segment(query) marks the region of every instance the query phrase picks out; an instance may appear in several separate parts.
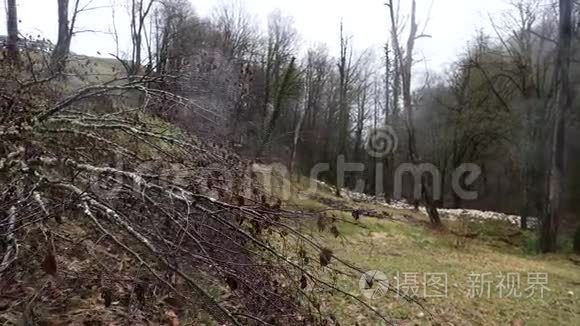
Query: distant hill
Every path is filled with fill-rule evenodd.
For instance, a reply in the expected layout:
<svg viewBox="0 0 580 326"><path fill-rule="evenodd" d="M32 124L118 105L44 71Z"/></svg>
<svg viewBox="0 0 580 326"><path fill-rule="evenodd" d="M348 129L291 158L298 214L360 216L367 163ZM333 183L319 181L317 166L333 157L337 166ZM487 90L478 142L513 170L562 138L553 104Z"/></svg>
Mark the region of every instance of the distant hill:
<svg viewBox="0 0 580 326"><path fill-rule="evenodd" d="M46 52L50 52L54 48L54 44L50 40L46 39L40 39L36 40L30 39L20 38L18 42L19 48L23 48L35 50L40 50ZM3 49L5 47L8 40L8 37L5 35L0 35L0 43Z"/></svg>

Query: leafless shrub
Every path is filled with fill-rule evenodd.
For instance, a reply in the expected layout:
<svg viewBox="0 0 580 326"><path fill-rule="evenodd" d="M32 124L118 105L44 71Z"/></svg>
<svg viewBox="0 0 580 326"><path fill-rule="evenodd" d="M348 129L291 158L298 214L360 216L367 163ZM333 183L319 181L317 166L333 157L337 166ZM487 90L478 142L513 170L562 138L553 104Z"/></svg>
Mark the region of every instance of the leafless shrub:
<svg viewBox="0 0 580 326"><path fill-rule="evenodd" d="M221 324L290 324L313 323L324 318L318 308L312 309L312 293L306 293L304 284L334 291L375 312L385 321L389 320L359 298L341 289L325 276L324 270L330 268L343 274L357 277L363 271L337 257L330 250L320 246L314 237L303 234L296 229L296 220L307 216L280 209L280 202L268 197L248 171L248 163L223 148L202 142L151 116L148 112L187 107L201 119L212 120L211 114L193 103L174 94L154 88L156 78L113 79L103 83L71 90L49 77L39 78L44 72L33 75L4 70L1 77L0 105L3 113L0 123L0 212L0 270L2 291L7 293L24 279L38 275L40 260L45 274L54 274L55 280L69 285L68 292L78 290L72 284L96 277L105 306L111 306L112 297L129 292L128 306L134 296L141 305L146 305L149 297L162 292L186 306L200 308ZM51 287L42 284L26 303L15 306L26 316L37 298ZM284 249L286 243L302 244L299 256ZM73 227L84 230L76 241L73 233L64 234ZM142 275L125 286L117 285L122 279ZM88 246L87 253L76 248L87 241L98 245ZM83 262L80 268L69 261L71 255ZM99 253L99 246L116 249L107 254ZM218 290L228 296L212 295L208 289ZM136 270L127 272L127 264Z"/></svg>

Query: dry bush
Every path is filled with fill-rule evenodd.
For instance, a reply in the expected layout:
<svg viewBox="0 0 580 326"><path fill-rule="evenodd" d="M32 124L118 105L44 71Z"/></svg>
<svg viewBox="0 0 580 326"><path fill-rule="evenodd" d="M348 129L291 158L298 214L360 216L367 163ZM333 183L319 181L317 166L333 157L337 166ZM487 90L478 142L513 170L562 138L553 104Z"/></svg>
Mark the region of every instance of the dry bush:
<svg viewBox="0 0 580 326"><path fill-rule="evenodd" d="M0 318L7 322L122 323L138 324L163 323L176 318L200 321L203 314L221 324L314 324L326 317L316 308L304 285L336 292L379 314L376 310L314 271L326 268L357 276L364 271L341 260L311 237L296 230L295 220L309 216L282 210L278 201L264 193L248 163L226 149L203 142L150 115L168 108L187 110L201 119L207 118L208 112L186 99L153 87L157 79L148 77L127 79L119 78L74 89L68 86L66 76L53 76L33 65L19 67L2 67L0 73L0 106L3 113L0 122L0 292L7 308ZM279 249L280 238L303 245L299 258Z"/></svg>

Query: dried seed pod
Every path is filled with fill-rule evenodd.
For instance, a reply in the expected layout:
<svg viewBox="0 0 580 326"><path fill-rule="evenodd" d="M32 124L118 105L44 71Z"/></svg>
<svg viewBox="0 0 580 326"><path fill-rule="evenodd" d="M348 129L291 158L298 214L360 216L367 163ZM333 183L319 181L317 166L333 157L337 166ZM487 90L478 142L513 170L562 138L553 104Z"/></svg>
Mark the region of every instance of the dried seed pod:
<svg viewBox="0 0 580 326"><path fill-rule="evenodd" d="M135 286L134 291L138 302L143 305L147 302L145 302L146 294L146 289L144 285L140 283L139 283Z"/></svg>
<svg viewBox="0 0 580 326"><path fill-rule="evenodd" d="M238 287L238 283L236 279L230 276L229 276L226 278L226 282L229 287L232 291L235 291Z"/></svg>
<svg viewBox="0 0 580 326"><path fill-rule="evenodd" d="M103 298L105 307L107 307L107 308L111 306L113 297L112 290L108 288L103 288L105 289L102 289L101 297Z"/></svg>
<svg viewBox="0 0 580 326"><path fill-rule="evenodd" d="M307 279L305 275L302 275L300 281L300 285L301 289L305 289L307 287L308 283Z"/></svg>
<svg viewBox="0 0 580 326"><path fill-rule="evenodd" d="M55 276L56 276L57 272L57 263L56 258L52 250L49 250L42 264L42 267L45 272L50 275Z"/></svg>
<svg viewBox="0 0 580 326"><path fill-rule="evenodd" d="M337 227L336 226L332 226L332 229L331 227L330 231L336 239L337 238L340 236L340 233Z"/></svg>
<svg viewBox="0 0 580 326"><path fill-rule="evenodd" d="M328 265L331 261L331 260L333 253L331 249L326 248L322 248L320 255L320 265L323 266L323 267Z"/></svg>
<svg viewBox="0 0 580 326"><path fill-rule="evenodd" d="M244 198L242 196L238 195L236 197L236 201L238 206L244 206L245 202Z"/></svg>
<svg viewBox="0 0 580 326"><path fill-rule="evenodd" d="M245 217L243 216L237 216L237 218L236 219L240 227L241 226L243 225L245 221Z"/></svg>

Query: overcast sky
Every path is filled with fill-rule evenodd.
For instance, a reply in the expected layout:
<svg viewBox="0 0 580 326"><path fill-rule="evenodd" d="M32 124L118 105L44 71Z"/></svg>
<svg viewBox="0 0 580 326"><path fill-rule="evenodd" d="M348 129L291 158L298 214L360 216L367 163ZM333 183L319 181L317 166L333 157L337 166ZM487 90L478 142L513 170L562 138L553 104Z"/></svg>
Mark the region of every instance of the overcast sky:
<svg viewBox="0 0 580 326"><path fill-rule="evenodd" d="M317 42L326 43L331 50L337 49L340 18L344 20L346 32L352 36L352 42L356 49L361 50L372 47L379 48L387 38L387 12L382 0L236 0L241 2L259 21L264 27L268 13L279 8L283 14L294 17L295 25L301 35L303 48ZM421 28L428 22L425 32L433 37L429 39L422 38L417 45L417 56L426 60L421 64L429 69L440 71L454 59L479 28L490 31L489 15L498 15L506 10L508 0L417 0L418 8L418 17ZM108 32L112 31L113 12L110 5L116 6L117 28L120 33L129 34L128 21L122 17L127 11L120 6L128 0L92 0L92 7L104 7L82 14L79 18L78 28L83 29L96 30L102 33L82 33L73 40L73 52L89 55L97 55L97 50L103 55L115 52L115 42ZM45 37L55 41L57 30L57 15L56 0L17 0L18 5L21 33ZM226 0L190 0L199 15L204 16L211 14L212 8ZM4 14L0 19L0 33L4 35L6 18ZM404 16L410 1L402 0L403 7L401 12Z"/></svg>

